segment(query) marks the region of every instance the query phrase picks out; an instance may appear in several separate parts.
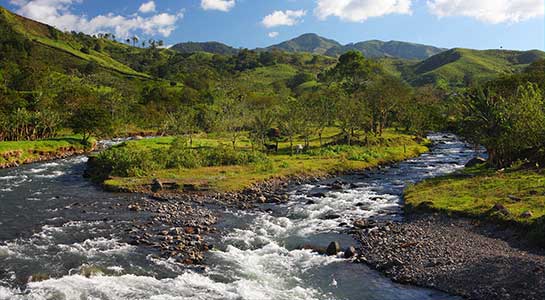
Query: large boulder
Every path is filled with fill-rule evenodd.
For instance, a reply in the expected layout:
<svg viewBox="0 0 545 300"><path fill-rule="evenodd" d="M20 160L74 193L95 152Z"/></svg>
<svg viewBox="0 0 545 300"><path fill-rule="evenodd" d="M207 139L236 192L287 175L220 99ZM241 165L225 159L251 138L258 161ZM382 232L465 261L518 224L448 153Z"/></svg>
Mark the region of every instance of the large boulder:
<svg viewBox="0 0 545 300"><path fill-rule="evenodd" d="M468 168L476 166L482 164L486 163L486 159L479 157L475 157L466 163L465 167Z"/></svg>
<svg viewBox="0 0 545 300"><path fill-rule="evenodd" d="M332 256L337 255L341 250L341 248L339 242L335 241L330 243L326 250L326 254Z"/></svg>
<svg viewBox="0 0 545 300"><path fill-rule="evenodd" d="M345 250L344 254L344 258L348 259L356 256L357 255L357 251L356 251L355 247L351 246L349 248Z"/></svg>
<svg viewBox="0 0 545 300"><path fill-rule="evenodd" d="M155 193L159 191L163 190L163 183L157 178L152 181L151 190Z"/></svg>

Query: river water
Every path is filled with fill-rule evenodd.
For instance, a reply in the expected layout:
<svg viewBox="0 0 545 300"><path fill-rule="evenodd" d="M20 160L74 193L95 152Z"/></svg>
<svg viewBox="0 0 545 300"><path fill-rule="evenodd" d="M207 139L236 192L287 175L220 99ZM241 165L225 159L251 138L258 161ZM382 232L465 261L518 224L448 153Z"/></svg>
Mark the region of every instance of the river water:
<svg viewBox="0 0 545 300"><path fill-rule="evenodd" d="M357 244L345 231L345 225L362 218L401 221L402 190L408 184L458 170L475 155L475 151L452 135L434 134L429 137L436 143L431 152L395 165L360 174L292 187L289 192L291 202L280 205L267 205L252 211L221 211L220 233L215 241L215 249L206 254L204 269L189 269L170 260L158 258L148 249L124 243L125 233L135 219L142 218L136 213L127 211L126 207L137 195L105 193L82 178L86 160L83 156L0 171L0 299L257 299L375 299L379 300L398 299L458 299L437 291L396 284L362 264L354 264L340 257L321 256L308 250L300 250L302 245L327 247L330 241L339 241L343 248ZM342 190L331 190L330 183L341 180L345 186ZM326 197L311 197L317 193L323 193Z"/></svg>

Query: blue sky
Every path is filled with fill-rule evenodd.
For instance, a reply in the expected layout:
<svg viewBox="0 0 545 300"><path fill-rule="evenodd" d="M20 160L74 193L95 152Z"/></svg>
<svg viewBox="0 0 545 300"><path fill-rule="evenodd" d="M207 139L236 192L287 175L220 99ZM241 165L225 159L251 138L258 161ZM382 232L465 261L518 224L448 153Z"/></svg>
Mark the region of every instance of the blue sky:
<svg viewBox="0 0 545 300"><path fill-rule="evenodd" d="M304 33L312 32L345 43L375 39L386 40L397 40L428 44L448 48L459 47L485 49L502 47L508 49L545 49L545 0L318 0L108 0L0 0L1 5L26 16L55 26L60 29L82 31L89 33L113 32L119 37L134 35L147 39L152 38L164 40L167 45L185 41L219 41L237 47L253 48L266 46L292 38Z"/></svg>

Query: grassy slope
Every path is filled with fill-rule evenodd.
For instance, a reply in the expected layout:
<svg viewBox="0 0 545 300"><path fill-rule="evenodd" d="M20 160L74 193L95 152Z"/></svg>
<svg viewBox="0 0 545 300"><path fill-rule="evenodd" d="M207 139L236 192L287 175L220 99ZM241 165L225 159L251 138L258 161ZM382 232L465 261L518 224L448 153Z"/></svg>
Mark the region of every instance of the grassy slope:
<svg viewBox="0 0 545 300"><path fill-rule="evenodd" d="M409 78L413 83L418 84L433 83L440 79L443 79L451 83L462 83L467 75L478 81L490 79L496 77L501 74L510 74L518 72L540 58L545 58L545 53L540 51L530 51L486 50L481 51L468 49L453 49L446 52L439 54L411 67L413 74L413 78Z"/></svg>
<svg viewBox="0 0 545 300"><path fill-rule="evenodd" d="M367 147L359 149L368 158L364 160L347 160L347 154L312 156L306 154L290 156L288 150L290 146L286 143L280 143L280 153L270 155L272 166L263 167L258 165L210 167L191 169L171 169L158 171L150 176L138 178L113 178L105 182L106 187L114 189L139 190L141 186L149 185L154 177L170 182L176 182L180 187L187 184L209 188L215 191L235 191L243 189L252 184L276 177L282 177L300 174L310 174L323 175L334 172L354 170L359 170L416 156L426 151L426 147L415 142L412 136L404 135L393 132L387 132L384 136L381 145ZM230 144L226 136L217 135L215 136L203 136L195 139L194 146L199 147L216 146L221 143ZM173 139L168 137L155 139L131 142L143 147L168 147ZM324 135L326 143L339 133L335 129L329 129ZM244 139L237 146L241 148L250 148L250 142ZM318 148L320 142L316 139L312 139L311 147Z"/></svg>
<svg viewBox="0 0 545 300"><path fill-rule="evenodd" d="M43 154L58 154L63 150L72 148L78 150L85 150L85 146L81 142L81 137L77 136L68 136L64 137L54 138L46 140L34 141L0 142L0 165L8 163L17 162L17 164L21 164L27 161L31 161L38 158ZM9 153L13 153L7 159L3 156ZM21 155L13 155L14 152L19 152Z"/></svg>
<svg viewBox="0 0 545 300"><path fill-rule="evenodd" d="M86 61L93 61L105 68L125 75L149 78L147 74L137 72L114 59L107 54L90 49L89 55L80 51L83 45L69 35L61 32L49 26L11 13L0 6L0 20L4 20L5 24L0 23L0 26L9 26L19 33L35 43L39 46L48 47L65 53ZM101 42L125 48L129 46L114 42L104 40ZM58 37L54 38L52 32L56 32Z"/></svg>
<svg viewBox="0 0 545 300"><path fill-rule="evenodd" d="M545 178L543 170L506 170L502 172L498 172L482 167L463 170L462 174L470 176L449 176L428 180L408 188L405 193L405 201L408 210L420 207L425 203L425 207L444 212L464 215L472 217L505 222L511 222L532 228L542 226L545 233L543 223L545 212ZM490 210L497 204L503 204L511 214L506 215ZM525 219L521 214L530 210L533 215ZM509 197L514 196L522 200L515 201Z"/></svg>
<svg viewBox="0 0 545 300"><path fill-rule="evenodd" d="M271 90L271 84L278 81L283 81L287 80L291 78L297 74L297 69L289 65L280 64L276 65L257 68L252 70L246 71L242 73L238 76L238 80L250 90L258 91L263 92Z"/></svg>

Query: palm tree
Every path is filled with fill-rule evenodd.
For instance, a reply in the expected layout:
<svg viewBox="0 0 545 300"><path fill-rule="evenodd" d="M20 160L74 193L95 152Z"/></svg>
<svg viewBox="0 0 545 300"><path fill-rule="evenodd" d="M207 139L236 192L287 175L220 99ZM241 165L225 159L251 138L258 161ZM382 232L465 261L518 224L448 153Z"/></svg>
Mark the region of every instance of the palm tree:
<svg viewBox="0 0 545 300"><path fill-rule="evenodd" d="M136 46L136 43L138 43L139 39L137 36L133 36L133 38L132 36L133 46Z"/></svg>

